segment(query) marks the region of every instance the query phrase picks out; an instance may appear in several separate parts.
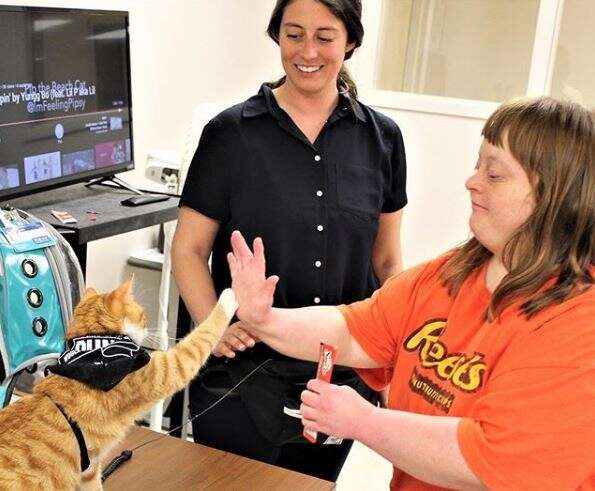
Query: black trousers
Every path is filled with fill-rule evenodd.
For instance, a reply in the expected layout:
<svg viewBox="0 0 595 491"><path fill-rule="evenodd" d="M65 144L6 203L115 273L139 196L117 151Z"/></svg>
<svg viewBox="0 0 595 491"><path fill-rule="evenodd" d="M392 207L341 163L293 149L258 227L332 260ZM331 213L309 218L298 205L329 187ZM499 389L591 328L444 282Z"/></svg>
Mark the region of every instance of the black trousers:
<svg viewBox="0 0 595 491"><path fill-rule="evenodd" d="M220 450L226 451L330 481L335 482L353 444L352 440L346 440L338 445L313 445L306 440L278 445L270 442L262 436L245 407L238 393L233 393L202 415L193 420L193 433L194 441ZM190 415L195 416L217 401L231 386L231 381L223 380L219 385L221 390L206 389L198 378L194 380L190 387Z"/></svg>

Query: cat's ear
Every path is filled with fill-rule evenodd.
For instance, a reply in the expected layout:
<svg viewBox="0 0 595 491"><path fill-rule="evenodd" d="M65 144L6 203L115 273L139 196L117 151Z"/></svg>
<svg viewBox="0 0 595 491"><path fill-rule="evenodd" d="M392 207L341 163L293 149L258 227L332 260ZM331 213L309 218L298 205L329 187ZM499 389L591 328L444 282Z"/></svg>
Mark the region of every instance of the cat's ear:
<svg viewBox="0 0 595 491"><path fill-rule="evenodd" d="M90 298L99 294L98 293L95 289L88 287L90 288L86 288L83 299L87 299Z"/></svg>
<svg viewBox="0 0 595 491"><path fill-rule="evenodd" d="M132 297L132 291L133 287L134 275L132 274L130 278L114 291L115 296L123 301L130 300Z"/></svg>

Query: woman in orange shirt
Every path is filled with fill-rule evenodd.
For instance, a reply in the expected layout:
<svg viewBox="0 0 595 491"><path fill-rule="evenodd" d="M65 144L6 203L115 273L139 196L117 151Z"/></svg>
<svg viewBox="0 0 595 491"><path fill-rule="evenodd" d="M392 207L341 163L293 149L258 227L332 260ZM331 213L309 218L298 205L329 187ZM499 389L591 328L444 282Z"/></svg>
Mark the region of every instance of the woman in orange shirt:
<svg viewBox="0 0 595 491"><path fill-rule="evenodd" d="M469 223L474 236L460 247L390 279L370 298L347 306L273 310L271 303L277 277L265 278L263 242L256 238L252 252L238 231L232 235L233 254L228 255L235 290L240 305L238 316L253 333L275 349L296 358L317 360L320 341L338 346L338 363L357 368L368 384L377 389L390 384L388 409L376 408L348 388L311 380L303 393L301 409L304 427L331 435L359 440L394 463L393 489L426 490L444 488L477 489L595 489L595 223L595 116L579 105L543 97L503 104L486 122L475 172L466 183L473 207Z"/></svg>

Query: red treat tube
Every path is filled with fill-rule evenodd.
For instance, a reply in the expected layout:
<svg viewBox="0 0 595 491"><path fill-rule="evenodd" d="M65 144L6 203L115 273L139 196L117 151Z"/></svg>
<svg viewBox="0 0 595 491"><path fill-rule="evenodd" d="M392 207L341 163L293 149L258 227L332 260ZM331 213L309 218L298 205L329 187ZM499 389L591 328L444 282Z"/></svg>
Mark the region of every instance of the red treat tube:
<svg viewBox="0 0 595 491"><path fill-rule="evenodd" d="M333 346L321 342L316 378L323 381L330 383L335 362L337 354L337 348ZM303 435L306 439L312 443L315 443L317 438L317 432L304 428Z"/></svg>

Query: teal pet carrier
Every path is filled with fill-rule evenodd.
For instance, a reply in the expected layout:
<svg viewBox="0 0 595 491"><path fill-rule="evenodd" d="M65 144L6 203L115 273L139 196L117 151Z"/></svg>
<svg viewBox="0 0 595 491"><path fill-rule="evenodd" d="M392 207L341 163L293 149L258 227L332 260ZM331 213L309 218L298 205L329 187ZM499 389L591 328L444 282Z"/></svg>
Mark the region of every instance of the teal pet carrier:
<svg viewBox="0 0 595 491"><path fill-rule="evenodd" d="M77 259L71 247L54 228L35 217L20 210L8 207L0 209L0 408L9 403L17 377L24 370L34 371L55 362L64 350L64 335L72 314L73 308L80 299L84 286L82 273Z"/></svg>

